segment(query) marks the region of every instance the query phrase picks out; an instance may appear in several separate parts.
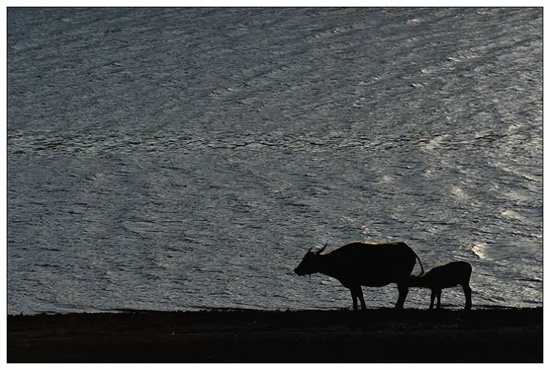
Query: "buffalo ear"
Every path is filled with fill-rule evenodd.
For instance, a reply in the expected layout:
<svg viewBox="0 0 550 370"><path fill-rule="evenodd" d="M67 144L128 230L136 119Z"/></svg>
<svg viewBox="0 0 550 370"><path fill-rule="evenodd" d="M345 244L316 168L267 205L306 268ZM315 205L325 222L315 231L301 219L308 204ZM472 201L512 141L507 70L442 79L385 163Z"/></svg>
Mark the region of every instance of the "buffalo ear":
<svg viewBox="0 0 550 370"><path fill-rule="evenodd" d="M322 253L326 248L328 244L326 243L320 250L315 253L319 254Z"/></svg>

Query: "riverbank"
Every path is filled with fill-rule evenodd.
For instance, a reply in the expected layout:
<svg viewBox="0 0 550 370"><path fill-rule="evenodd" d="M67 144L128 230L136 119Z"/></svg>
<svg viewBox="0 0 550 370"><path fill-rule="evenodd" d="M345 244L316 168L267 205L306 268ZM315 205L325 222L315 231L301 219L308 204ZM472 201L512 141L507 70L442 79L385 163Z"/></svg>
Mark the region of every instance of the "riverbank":
<svg viewBox="0 0 550 370"><path fill-rule="evenodd" d="M379 309L356 313L347 310L315 311L214 310L194 312L127 311L118 313L85 313L25 316L8 316L7 351L8 362L126 362L177 362L376 362L487 362L494 363L517 362L543 362L543 308L503 309L475 309L469 312L445 310L440 311Z"/></svg>

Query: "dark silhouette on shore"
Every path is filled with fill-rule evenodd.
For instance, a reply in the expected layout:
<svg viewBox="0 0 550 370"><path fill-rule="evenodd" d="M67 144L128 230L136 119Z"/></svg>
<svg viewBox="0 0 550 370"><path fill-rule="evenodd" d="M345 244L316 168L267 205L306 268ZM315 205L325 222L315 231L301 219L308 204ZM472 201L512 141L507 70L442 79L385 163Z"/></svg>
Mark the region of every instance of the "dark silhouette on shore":
<svg viewBox="0 0 550 370"><path fill-rule="evenodd" d="M465 304L465 309L470 310L472 306L471 291L469 284L472 271L472 267L469 263L461 261L456 262L451 262L443 265L437 266L425 273L418 276L409 276L409 287L423 287L431 289L431 296L430 309L433 309L434 300L437 296L437 308L441 308L441 295L442 289L453 287L457 285L461 285L464 291L466 303Z"/></svg>
<svg viewBox="0 0 550 370"><path fill-rule="evenodd" d="M376 243L354 242L327 253L322 253L327 246L316 252L308 251L299 265L294 272L301 276L319 272L337 279L342 285L350 290L352 297L354 310L358 310L357 297L360 301L362 310L367 310L361 286L374 287L381 287L391 283L397 283L399 297L395 307L402 310L408 292L409 282L409 277L418 258L422 273L425 273L419 257L408 245L402 242L388 243Z"/></svg>

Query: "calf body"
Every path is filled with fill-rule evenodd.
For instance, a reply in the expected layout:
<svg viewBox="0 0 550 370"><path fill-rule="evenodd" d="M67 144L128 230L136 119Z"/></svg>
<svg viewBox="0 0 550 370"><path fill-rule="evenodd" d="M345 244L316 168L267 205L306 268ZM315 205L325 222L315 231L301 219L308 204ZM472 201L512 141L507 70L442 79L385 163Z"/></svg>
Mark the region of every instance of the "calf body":
<svg viewBox="0 0 550 370"><path fill-rule="evenodd" d="M308 251L294 273L300 275L305 275L319 272L337 279L342 285L350 290L352 297L354 310L358 309L357 300L359 298L363 311L366 307L361 286L376 287L384 286L390 283L397 283L399 294L396 308L403 308L404 302L408 292L408 278L413 269L417 258L424 273L423 268L418 255L408 246L403 242L391 243L373 243L355 242L343 246L329 253L321 253L324 249L317 252Z"/></svg>
<svg viewBox="0 0 550 370"><path fill-rule="evenodd" d="M434 301L437 296L437 309L441 307L440 302L442 289L461 285L464 291L466 301L465 308L466 310L470 310L472 306L471 293L469 282L472 271L472 266L466 262L453 262L435 267L424 274L417 276L409 276L409 287L425 287L431 289L431 298L430 309L433 309Z"/></svg>

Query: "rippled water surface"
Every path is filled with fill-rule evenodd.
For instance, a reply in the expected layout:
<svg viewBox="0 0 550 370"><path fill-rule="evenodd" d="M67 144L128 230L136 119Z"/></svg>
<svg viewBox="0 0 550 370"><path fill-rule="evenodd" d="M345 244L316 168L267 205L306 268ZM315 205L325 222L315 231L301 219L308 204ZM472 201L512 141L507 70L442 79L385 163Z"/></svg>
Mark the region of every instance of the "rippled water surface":
<svg viewBox="0 0 550 370"><path fill-rule="evenodd" d="M542 306L542 8L308 9L173 9L121 8L113 9L8 9L8 313L103 311L124 308L166 310L186 310L210 307L235 307L268 309L351 308L350 293L335 280L326 276L298 277L292 272L308 248L327 244L330 250L352 241L404 241L418 252L426 268L455 259L472 263L473 305ZM397 299L397 289L393 286L365 289L368 307L392 307ZM410 292L404 307L428 307L429 292L416 289ZM464 304L460 289L444 290L443 303L456 308Z"/></svg>

